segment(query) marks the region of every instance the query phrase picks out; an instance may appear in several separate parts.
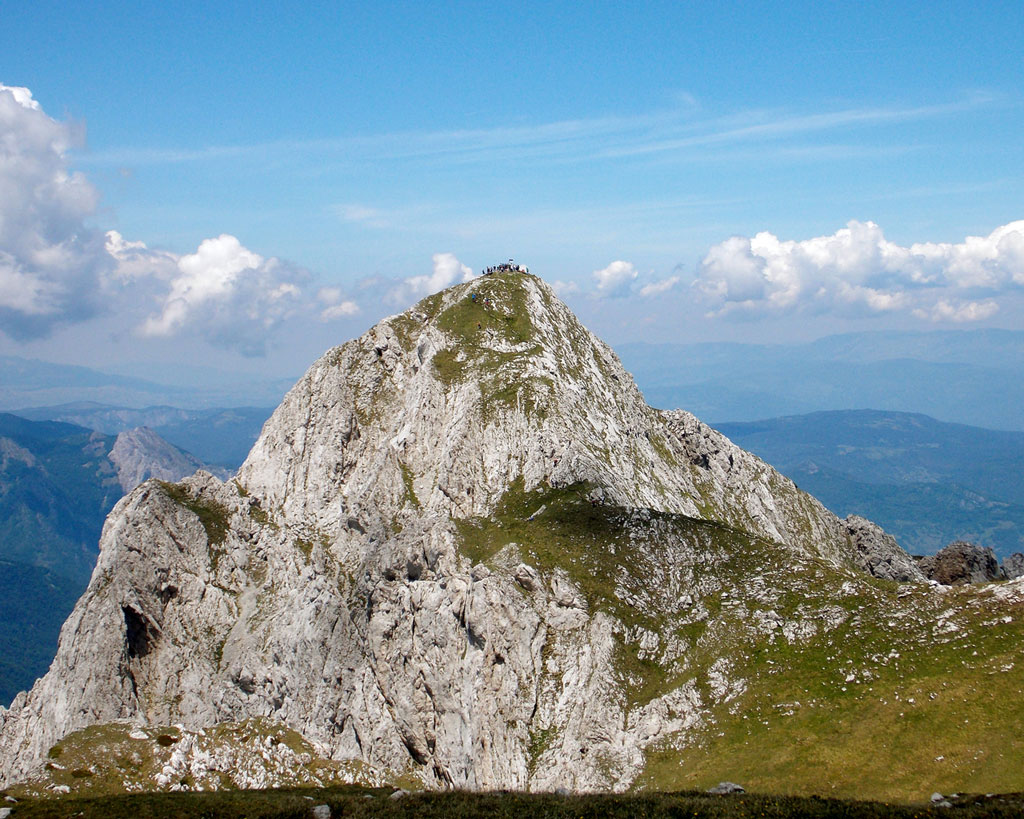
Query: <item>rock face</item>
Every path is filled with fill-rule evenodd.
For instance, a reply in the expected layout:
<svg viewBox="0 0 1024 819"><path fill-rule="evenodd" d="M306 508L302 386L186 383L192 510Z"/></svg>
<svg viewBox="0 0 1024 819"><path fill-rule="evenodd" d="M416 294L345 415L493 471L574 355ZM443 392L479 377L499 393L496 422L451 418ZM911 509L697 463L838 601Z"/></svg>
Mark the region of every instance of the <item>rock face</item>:
<svg viewBox="0 0 1024 819"><path fill-rule="evenodd" d="M998 562L992 549L961 541L957 541L946 546L936 554L918 558L917 565L927 578L945 585L954 585L989 582L1004 579L1005 575Z"/></svg>
<svg viewBox="0 0 1024 819"><path fill-rule="evenodd" d="M1020 553L1015 553L1004 559L1003 564L1003 570L1008 580L1024 576L1024 554Z"/></svg>
<svg viewBox="0 0 1024 819"><path fill-rule="evenodd" d="M860 516L850 515L843 522L857 553L857 562L860 567L874 576L899 582L922 581L926 579L924 574L912 557L899 546L894 538L883 531L879 526Z"/></svg>
<svg viewBox="0 0 1024 819"><path fill-rule="evenodd" d="M128 492L147 479L152 478L168 481L176 481L197 471L203 466L197 459L170 444L147 427L139 427L119 433L108 456L117 469L118 479L124 491Z"/></svg>
<svg viewBox="0 0 1024 819"><path fill-rule="evenodd" d="M148 480L119 502L106 523L92 582L63 629L57 657L49 673L0 716L0 785L28 776L57 740L88 725L124 720L146 726L179 724L190 731L262 718L298 731L323 757L422 781L427 787L623 789L637 778L647 747L702 725L710 706L729 702L745 689L730 654L700 659L687 629L705 629L725 646L735 637L725 618L710 615L747 593L761 600L749 633L798 640L844 618L832 610L809 622L789 622L774 610L788 603L759 575L743 575L746 559L774 573L821 571L851 584L861 565L884 576L911 575L897 547L866 522L844 523L778 473L687 413L650 409L612 351L587 331L539 278L509 272L442 291L323 356L285 397L234 480L226 484L202 471L174 486Z"/></svg>

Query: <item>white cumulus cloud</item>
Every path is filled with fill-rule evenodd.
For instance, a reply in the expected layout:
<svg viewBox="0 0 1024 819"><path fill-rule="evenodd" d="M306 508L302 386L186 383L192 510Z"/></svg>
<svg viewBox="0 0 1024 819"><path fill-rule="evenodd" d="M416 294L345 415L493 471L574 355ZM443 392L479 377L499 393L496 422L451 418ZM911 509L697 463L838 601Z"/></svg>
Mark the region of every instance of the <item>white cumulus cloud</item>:
<svg viewBox="0 0 1024 819"><path fill-rule="evenodd" d="M297 280L303 278L303 273L274 258L266 259L244 247L236 237L223 233L219 237L203 240L195 253L179 257L176 262L177 274L170 281L169 290L163 297L160 311L146 319L139 329L144 336L171 336L186 329L197 332L213 344L235 349L246 356L263 355L268 334L301 306L301 291Z"/></svg>
<svg viewBox="0 0 1024 819"><path fill-rule="evenodd" d="M27 88L0 85L0 329L13 338L24 340L47 335L57 326L90 317L101 309L104 278L114 265L105 250L103 234L86 226L85 221L95 213L99 195L82 174L69 170L68 150L82 142L82 130L74 124L49 118Z"/></svg>
<svg viewBox="0 0 1024 819"><path fill-rule="evenodd" d="M1001 291L1024 286L1024 220L1001 226L985 237L967 237L962 243L916 243L906 247L888 240L877 223L853 221L833 234L799 241L781 239L767 231L751 237L733 237L712 247L702 261L694 285L707 299L715 313L782 313L804 311L873 314L902 311L935 321L978 321L992 316L999 306L992 298L978 302L977 296L997 296Z"/></svg>
<svg viewBox="0 0 1024 819"><path fill-rule="evenodd" d="M432 257L432 274L415 276L404 279L400 285L393 287L386 297L386 301L399 306L407 303L446 288L459 281L465 282L475 278L472 269L460 262L453 253L435 253Z"/></svg>
<svg viewBox="0 0 1024 819"><path fill-rule="evenodd" d="M638 272L632 263L626 261L616 260L603 269L595 271L592 274L596 282L596 296L612 298L628 296L632 284L638 276Z"/></svg>
<svg viewBox="0 0 1024 819"><path fill-rule="evenodd" d="M141 335L164 338L184 331L200 335L213 344L235 349L247 355L261 355L268 336L283 319L310 306L303 301L300 286L308 274L275 258L266 259L242 246L236 237L225 235L203 241L194 253L184 255L148 248L144 242L128 240L116 231L101 232L87 224L97 213L99 194L83 175L70 169L69 150L83 142L83 130L74 123L58 121L45 113L28 88L0 85L0 330L17 341L43 337L59 326L83 321L105 310L123 317L128 324L137 320L139 305L156 303L158 309L139 325ZM327 306L339 313L350 308L340 302Z"/></svg>
<svg viewBox="0 0 1024 819"><path fill-rule="evenodd" d="M10 93L16 103L27 109L37 111L41 111L41 107L38 102L33 97L31 90L25 87L15 86L6 86L0 82L0 91L5 91Z"/></svg>
<svg viewBox="0 0 1024 819"><path fill-rule="evenodd" d="M171 252L148 248L143 241L128 241L117 231L111 230L106 233L105 250L116 262L112 278L124 287L151 277L167 283L178 274L178 256Z"/></svg>

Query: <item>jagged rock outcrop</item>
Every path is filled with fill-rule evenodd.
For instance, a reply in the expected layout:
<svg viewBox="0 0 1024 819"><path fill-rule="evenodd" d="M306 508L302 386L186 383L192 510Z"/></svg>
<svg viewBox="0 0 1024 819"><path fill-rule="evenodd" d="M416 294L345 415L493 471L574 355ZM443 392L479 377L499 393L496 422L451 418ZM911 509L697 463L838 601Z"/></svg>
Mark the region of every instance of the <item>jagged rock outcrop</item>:
<svg viewBox="0 0 1024 819"><path fill-rule="evenodd" d="M1003 560L1002 567L1007 579L1015 579L1020 577L1024 577L1024 553L1014 553Z"/></svg>
<svg viewBox="0 0 1024 819"><path fill-rule="evenodd" d="M174 486L148 480L120 502L107 520L92 581L64 628L52 670L0 716L0 785L25 777L60 738L91 724L125 720L142 725L180 724L191 731L260 717L298 732L327 759L356 761L367 770L414 776L430 787L624 789L644 767L647 748L704 726L711 709L729 704L746 689L737 667L750 652L736 640L803 640L846 621L831 603L793 613L787 578L830 577L849 594L860 577L864 538L775 471L687 413L652 410L610 349L586 330L545 284L531 275L501 274L445 290L324 355L285 397L234 480L226 483L202 471ZM900 565L892 544L883 540L885 566ZM750 613L740 629L729 613L738 605Z"/></svg>
<svg viewBox="0 0 1024 819"><path fill-rule="evenodd" d="M118 481L126 493L150 477L168 481L176 481L195 472L203 466L199 460L169 443L147 427L139 427L118 433L108 457L117 470Z"/></svg>
<svg viewBox="0 0 1024 819"><path fill-rule="evenodd" d="M927 578L944 585L954 585L989 582L1006 578L992 549L963 541L958 541L948 545L935 554L917 558L917 565Z"/></svg>
<svg viewBox="0 0 1024 819"><path fill-rule="evenodd" d="M860 516L850 515L844 521L846 530L856 551L858 566L876 577L902 582L926 580L925 576L912 557L899 546L894 538L872 522Z"/></svg>

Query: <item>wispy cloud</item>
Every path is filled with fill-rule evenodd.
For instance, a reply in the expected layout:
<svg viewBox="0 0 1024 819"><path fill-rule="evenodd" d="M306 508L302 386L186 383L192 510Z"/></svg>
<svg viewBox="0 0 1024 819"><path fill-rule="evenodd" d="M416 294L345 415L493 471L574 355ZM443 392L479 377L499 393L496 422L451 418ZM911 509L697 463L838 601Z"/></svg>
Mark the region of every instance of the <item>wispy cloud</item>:
<svg viewBox="0 0 1024 819"><path fill-rule="evenodd" d="M667 293L679 284L681 280L680 276L675 275L642 286L638 294L642 297L650 297Z"/></svg>
<svg viewBox="0 0 1024 819"><path fill-rule="evenodd" d="M756 142L860 126L888 124L941 117L963 112L993 102L990 96L977 94L961 101L931 106L854 108L808 114L794 115L781 111L756 111L742 114L736 117L693 124L690 129L697 132L689 135L669 136L606 150L601 156L610 158L642 155L726 143ZM750 119L748 123L732 124L737 120Z"/></svg>
<svg viewBox="0 0 1024 819"><path fill-rule="evenodd" d="M364 205L352 203L344 203L333 206L332 210L339 219L344 222L357 224L374 228L387 228L392 226L392 220L380 209Z"/></svg>
<svg viewBox="0 0 1024 819"><path fill-rule="evenodd" d="M618 160L725 145L759 144L859 127L874 127L951 116L995 103L993 96L977 92L962 99L929 106L853 107L807 113L788 110L746 110L723 116L700 116L704 110L685 104L676 109L625 116L612 116L505 125L484 128L401 132L304 140L277 140L250 144L190 147L156 147L111 149L77 157L84 164L140 165L197 162L250 161L264 159L269 161L314 156L342 161L418 162L431 160L453 163L508 161L601 161Z"/></svg>

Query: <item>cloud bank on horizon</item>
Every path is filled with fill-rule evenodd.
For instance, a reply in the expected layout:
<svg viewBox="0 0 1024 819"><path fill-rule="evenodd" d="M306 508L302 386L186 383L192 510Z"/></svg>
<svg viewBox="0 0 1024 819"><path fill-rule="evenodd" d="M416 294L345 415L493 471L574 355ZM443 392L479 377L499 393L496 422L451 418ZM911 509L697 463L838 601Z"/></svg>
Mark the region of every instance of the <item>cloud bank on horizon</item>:
<svg viewBox="0 0 1024 819"><path fill-rule="evenodd" d="M72 169L68 152L85 141L82 125L49 117L28 88L0 85L0 330L15 341L30 341L104 313L120 315L140 338L170 338L188 332L215 346L249 356L263 355L270 336L286 322L299 319L327 322L347 319L362 312L362 306L337 286L314 287L314 276L299 266L249 250L237 237L226 233L202 240L194 252L176 255L92 226L99 212L99 192L83 174ZM826 313L844 316L874 316L902 313L919 320L945 323L983 321L998 313L1000 294L1024 290L1024 219L995 228L988 236L968 237L960 243L915 243L905 247L890 241L875 222L852 221L832 235L786 241L765 230L752 237L735 236L710 247L691 276L642 274L633 263L619 258L593 273L590 286L574 281L552 283L562 295L581 294L600 299L650 299L681 291L687 280L713 317ZM399 279L364 280L359 298L397 307L474 275L453 253L434 253L431 273ZM350 218L377 219L380 214L352 211Z"/></svg>
<svg viewBox="0 0 1024 819"><path fill-rule="evenodd" d="M987 319L999 310L998 295L1008 290L1024 288L1024 219L998 227L985 237L972 236L959 243L915 243L906 248L886 239L881 227L872 222L853 221L833 234L799 241L783 241L766 230L752 237L733 237L712 247L700 264L693 286L707 299L715 315L814 312L831 312L843 315L881 314L905 310L921 320L965 322Z"/></svg>

